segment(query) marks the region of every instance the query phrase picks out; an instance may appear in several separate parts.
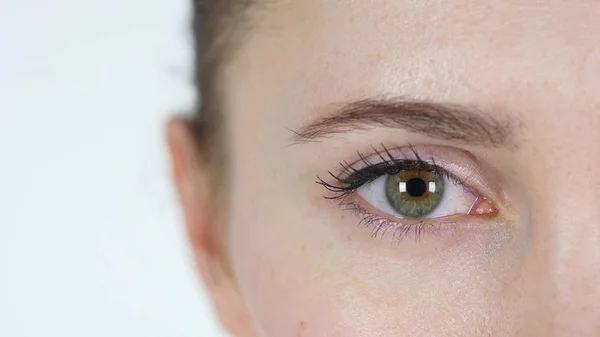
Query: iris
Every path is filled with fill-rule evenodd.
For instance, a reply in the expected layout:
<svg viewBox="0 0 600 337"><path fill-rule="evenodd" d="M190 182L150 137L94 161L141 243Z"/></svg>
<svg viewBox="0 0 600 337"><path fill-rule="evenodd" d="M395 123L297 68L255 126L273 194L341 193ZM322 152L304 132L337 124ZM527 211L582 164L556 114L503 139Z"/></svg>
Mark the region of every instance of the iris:
<svg viewBox="0 0 600 337"><path fill-rule="evenodd" d="M411 171L402 171L396 174L387 176L386 189L387 198L394 209L404 217L417 218L423 217L433 212L440 203L442 199L444 190L444 179L440 174L432 171L413 170Z"/></svg>

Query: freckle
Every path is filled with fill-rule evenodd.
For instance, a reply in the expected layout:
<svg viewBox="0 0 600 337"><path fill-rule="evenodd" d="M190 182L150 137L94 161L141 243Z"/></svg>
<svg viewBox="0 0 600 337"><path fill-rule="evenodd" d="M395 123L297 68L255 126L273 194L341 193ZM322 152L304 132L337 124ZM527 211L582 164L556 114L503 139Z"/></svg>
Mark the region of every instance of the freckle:
<svg viewBox="0 0 600 337"><path fill-rule="evenodd" d="M299 324L299 328L298 337L302 337L303 333L305 329L305 323L304 321L300 321Z"/></svg>

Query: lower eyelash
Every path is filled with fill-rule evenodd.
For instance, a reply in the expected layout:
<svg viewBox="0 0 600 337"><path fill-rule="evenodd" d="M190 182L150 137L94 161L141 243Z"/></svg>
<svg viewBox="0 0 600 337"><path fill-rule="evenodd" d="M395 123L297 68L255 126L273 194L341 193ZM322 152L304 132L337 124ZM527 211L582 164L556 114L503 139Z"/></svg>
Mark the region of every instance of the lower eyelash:
<svg viewBox="0 0 600 337"><path fill-rule="evenodd" d="M420 221L417 223L404 223L392 221L372 213L363 208L358 202L350 201L343 198L339 203L340 208L353 212L360 220L358 226L359 228L371 228L371 237L376 238L378 237L383 238L392 229L392 243L398 243L410 236L414 237L415 241L420 241L425 234L433 234L440 230L436 225L425 221Z"/></svg>

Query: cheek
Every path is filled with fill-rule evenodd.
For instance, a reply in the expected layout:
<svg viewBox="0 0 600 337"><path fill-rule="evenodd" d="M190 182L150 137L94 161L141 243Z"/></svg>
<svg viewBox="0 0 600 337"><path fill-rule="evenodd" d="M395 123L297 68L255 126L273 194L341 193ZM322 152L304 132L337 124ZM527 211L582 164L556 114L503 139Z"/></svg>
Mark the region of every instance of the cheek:
<svg viewBox="0 0 600 337"><path fill-rule="evenodd" d="M507 311L518 312L504 303L518 303L511 295L516 286L503 294L497 275L506 275L494 261L503 260L508 266L515 257L482 254L485 239L461 248L439 260L414 257L414 251L428 250L411 241L393 245L388 241L370 238L368 229L358 227L358 219L351 213L340 210L337 206L323 203L323 193L314 182L316 175L305 171L308 166L323 167L316 159L294 155L290 148L273 145L272 137L251 137L240 125L233 133L230 181L231 187L228 214L228 247L232 265L239 288L259 335L266 337L332 337L426 335L479 335L491 327L497 332L510 327ZM501 312L492 312L490 308L503 308ZM506 242L498 244L507 249Z"/></svg>
<svg viewBox="0 0 600 337"><path fill-rule="evenodd" d="M318 223L318 220L308 217L299 210L305 207L294 200L294 195L289 193L294 187L285 181L281 181L273 171L257 162L253 169L253 178L244 184L235 184L229 210L229 231L228 246L236 279L243 297L260 336L274 337L279 336L334 336L332 323L339 320L334 309L324 300L330 294L319 284L320 280L330 279L321 263L321 255L327 253L327 244L312 236L304 230L308 223ZM241 177L243 171L233 177Z"/></svg>
<svg viewBox="0 0 600 337"><path fill-rule="evenodd" d="M313 205L316 201L308 199L297 179L289 179L256 163L253 167L253 178L242 184L244 170L235 171L231 181L235 182L229 212L229 249L234 271L241 293L260 336L271 337L301 336L308 337L334 336L347 337L392 336L424 333L446 335L450 332L475 333L477 328L492 325L491 320L501 321L502 314L490 312L490 308L503 306L493 304L502 300L491 295L493 284L484 282L491 275L498 275L498 271L488 266L484 268L489 275L483 272L477 274L479 281L474 280L472 270L479 268L483 262L474 257L469 260L458 253L452 255L456 263L469 264L472 268L442 268L439 263L418 262L401 256L402 247L396 247L387 242L370 238L364 228L358 228L351 214L343 215L338 208L323 208ZM278 168L274 160L269 166Z"/></svg>

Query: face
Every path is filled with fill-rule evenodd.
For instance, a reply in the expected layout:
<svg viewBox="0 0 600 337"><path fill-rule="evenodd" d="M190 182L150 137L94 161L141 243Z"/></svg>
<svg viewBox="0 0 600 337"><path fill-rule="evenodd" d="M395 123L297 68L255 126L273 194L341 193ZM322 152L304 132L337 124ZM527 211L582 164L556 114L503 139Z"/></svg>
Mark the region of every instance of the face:
<svg viewBox="0 0 600 337"><path fill-rule="evenodd" d="M257 9L257 18L222 77L227 118L227 195L223 215L210 200L215 189L195 194L195 166L184 163L192 148L185 133L172 126L171 145L182 202L201 268L225 325L236 335L273 337L370 336L600 336L600 244L600 176L597 172L600 161L600 3L591 0L534 2L530 1L348 1L305 0L272 2ZM208 252L206 234L211 227L223 232L220 258Z"/></svg>

